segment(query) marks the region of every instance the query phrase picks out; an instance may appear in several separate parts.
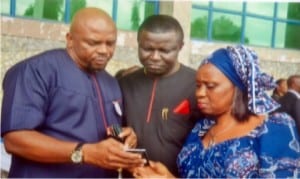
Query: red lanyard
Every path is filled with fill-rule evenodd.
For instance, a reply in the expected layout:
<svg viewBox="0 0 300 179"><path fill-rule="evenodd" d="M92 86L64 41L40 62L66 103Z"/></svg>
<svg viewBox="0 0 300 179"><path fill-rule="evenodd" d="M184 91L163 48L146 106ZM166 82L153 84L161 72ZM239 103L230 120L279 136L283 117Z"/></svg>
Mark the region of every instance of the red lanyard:
<svg viewBox="0 0 300 179"><path fill-rule="evenodd" d="M100 86L97 80L95 75L91 75L92 79L94 83L94 85L96 89L98 99L100 111L101 112L102 120L105 128L106 130L108 126L107 125L107 120L105 114L103 103L101 91Z"/></svg>
<svg viewBox="0 0 300 179"><path fill-rule="evenodd" d="M149 123L150 121L152 112L153 104L155 96L157 83L158 80L156 78L154 81L152 90L151 95L150 101L149 103L147 117L146 122Z"/></svg>

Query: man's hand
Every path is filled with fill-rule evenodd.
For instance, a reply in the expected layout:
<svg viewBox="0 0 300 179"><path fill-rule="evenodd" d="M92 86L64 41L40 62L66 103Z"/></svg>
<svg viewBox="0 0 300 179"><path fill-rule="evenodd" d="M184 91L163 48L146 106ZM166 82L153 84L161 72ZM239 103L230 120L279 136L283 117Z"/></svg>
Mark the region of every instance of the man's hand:
<svg viewBox="0 0 300 179"><path fill-rule="evenodd" d="M122 131L119 136L120 137L125 139L125 143L124 141L125 146L127 146L129 148L135 148L137 145L137 137L135 133L131 127L124 127L123 126Z"/></svg>
<svg viewBox="0 0 300 179"><path fill-rule="evenodd" d="M112 138L107 139L97 143L91 144L84 144L82 149L84 158L84 163L88 163L91 164L104 168L110 169L129 168L141 166L143 166L143 162L144 162L140 154L136 154L127 152L125 152L125 145ZM128 135L130 132L127 130L119 134ZM130 135L131 137L129 141L133 141L133 137ZM126 137L126 141L128 140ZM136 141L136 136L135 139Z"/></svg>

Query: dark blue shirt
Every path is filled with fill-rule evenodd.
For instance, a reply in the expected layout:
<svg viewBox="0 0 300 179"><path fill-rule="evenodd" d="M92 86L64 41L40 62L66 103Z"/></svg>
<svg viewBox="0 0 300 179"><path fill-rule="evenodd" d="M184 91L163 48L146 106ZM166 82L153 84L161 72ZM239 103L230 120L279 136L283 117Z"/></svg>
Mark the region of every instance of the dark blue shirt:
<svg viewBox="0 0 300 179"><path fill-rule="evenodd" d="M121 97L121 93L117 81L104 70L96 73L92 75L80 70L64 49L57 49L42 53L21 62L11 68L6 74L3 83L4 94L2 107L1 136L8 132L18 130L35 130L58 139L66 141L83 142L97 142L106 138L106 127L115 123L121 123L121 116L115 108L114 103L122 104ZM116 172L106 170L86 164L75 165L71 163L59 164L48 164L31 161L17 156L12 156L12 164L9 175L11 177L46 177L50 178L55 177L117 177Z"/></svg>

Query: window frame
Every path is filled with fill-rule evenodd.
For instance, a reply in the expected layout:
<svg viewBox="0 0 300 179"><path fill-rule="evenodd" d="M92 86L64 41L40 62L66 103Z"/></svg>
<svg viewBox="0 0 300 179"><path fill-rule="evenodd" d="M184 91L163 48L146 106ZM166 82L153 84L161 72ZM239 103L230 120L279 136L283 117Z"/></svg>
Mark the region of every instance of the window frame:
<svg viewBox="0 0 300 179"><path fill-rule="evenodd" d="M63 21L58 21L59 22L63 22L67 24L70 23L71 19L70 18L71 4L71 0L65 0L65 5ZM1 15L8 15L12 17L16 17L16 0L10 0L10 10L8 14L5 14L1 13ZM113 0L112 3L112 19L115 21L113 22L117 22L117 13L119 0ZM154 14L159 14L159 7L160 9L159 1L157 0L145 0L145 2L149 3L153 3L154 5ZM37 20L53 21L58 22L54 20L41 19L36 19ZM31 19L35 19L35 18L29 18ZM28 18L30 17L25 17Z"/></svg>
<svg viewBox="0 0 300 179"><path fill-rule="evenodd" d="M280 47L275 47L276 45L276 41L277 23L282 23L298 25L300 26L300 20L286 19L278 17L278 2L274 2L274 8L273 15L272 17L250 13L247 12L247 6L248 2L243 2L242 7L242 11L237 11L225 9L215 8L213 6L214 2L210 1L208 7L200 5L194 4L192 4L192 9L207 10L208 12L208 20L207 33L208 31L207 37L204 41L212 42L217 40L213 40L212 36L213 24L213 13L217 12L232 15L237 15L241 16L241 38L240 43L243 44L245 43L245 33L246 19L247 17L251 17L257 19L261 19L269 21L272 21L272 30L271 39L270 43L268 47L274 48L278 48Z"/></svg>

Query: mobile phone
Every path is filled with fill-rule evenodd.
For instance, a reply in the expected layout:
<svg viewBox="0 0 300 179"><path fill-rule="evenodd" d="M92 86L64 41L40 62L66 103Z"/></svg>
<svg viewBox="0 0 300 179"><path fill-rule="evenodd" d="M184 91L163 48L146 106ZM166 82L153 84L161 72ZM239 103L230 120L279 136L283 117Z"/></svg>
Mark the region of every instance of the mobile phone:
<svg viewBox="0 0 300 179"><path fill-rule="evenodd" d="M142 155L142 158L146 159L146 163L145 164L147 167L149 164L149 159L145 148L129 148L125 150L127 152L138 153Z"/></svg>
<svg viewBox="0 0 300 179"><path fill-rule="evenodd" d="M124 139L119 137L119 135L122 131L122 129L120 125L116 124L115 124L109 127L109 128L111 135L110 133L110 137L114 138L114 139L118 140L118 141L123 143L124 141Z"/></svg>

